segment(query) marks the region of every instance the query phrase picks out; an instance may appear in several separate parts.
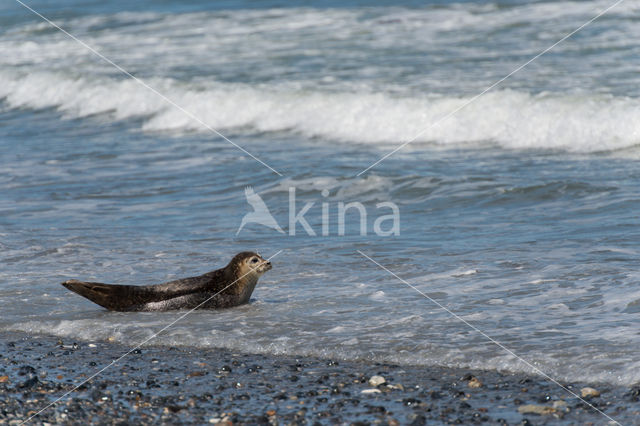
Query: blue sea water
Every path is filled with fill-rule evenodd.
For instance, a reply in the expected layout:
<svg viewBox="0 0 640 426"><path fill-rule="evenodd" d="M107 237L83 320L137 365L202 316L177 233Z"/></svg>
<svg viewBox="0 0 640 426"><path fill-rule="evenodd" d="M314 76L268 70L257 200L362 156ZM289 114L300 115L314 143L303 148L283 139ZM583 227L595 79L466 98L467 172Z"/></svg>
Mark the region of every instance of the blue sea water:
<svg viewBox="0 0 640 426"><path fill-rule="evenodd" d="M157 344L231 348L251 352L301 354L428 365L468 366L530 372L531 368L453 316L457 315L557 380L597 380L626 385L640 381L640 265L640 190L640 6L627 0L478 99L472 98L613 3L608 1L412 1L291 2L273 1L35 1L26 3L181 107L177 108L14 1L0 3L0 329L53 334L76 339L112 339L134 345L184 313L109 313L58 285L68 278L117 283L150 284L202 273L223 266L236 251L255 250L273 258L274 268L262 278L250 305L223 311L197 311L154 339ZM252 210L244 196L249 185L260 195L285 233L250 223L236 235L243 216ZM375 235L373 222L388 212L377 204L392 201L399 209L399 235ZM295 188L295 214L313 201L305 217L316 236L289 226L290 188ZM355 209L345 216L345 235L339 235L339 204L360 202L368 214L364 236ZM364 257L360 250L445 307L446 311ZM363 174L358 174L397 146L418 136L415 141ZM279 175L205 127L212 127L277 171ZM323 204L328 208L327 235L323 235Z"/></svg>

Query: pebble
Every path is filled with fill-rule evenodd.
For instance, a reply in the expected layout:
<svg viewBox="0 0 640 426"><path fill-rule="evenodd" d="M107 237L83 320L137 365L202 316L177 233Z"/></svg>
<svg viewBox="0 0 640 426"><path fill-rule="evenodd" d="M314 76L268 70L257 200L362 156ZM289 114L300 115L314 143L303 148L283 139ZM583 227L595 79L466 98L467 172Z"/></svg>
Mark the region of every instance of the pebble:
<svg viewBox="0 0 640 426"><path fill-rule="evenodd" d="M27 365L24 365L19 368L18 375L23 376L28 375L30 376L36 373L36 369L31 366Z"/></svg>
<svg viewBox="0 0 640 426"><path fill-rule="evenodd" d="M378 394L382 392L378 389L366 389L361 391L362 394Z"/></svg>
<svg viewBox="0 0 640 426"><path fill-rule="evenodd" d="M402 400L403 404L407 406L415 406L421 403L421 401L417 399L413 398L406 398Z"/></svg>
<svg viewBox="0 0 640 426"><path fill-rule="evenodd" d="M552 407L541 405L527 404L529 405L522 405L518 407L518 412L522 414L531 414L544 415L553 414L558 411Z"/></svg>
<svg viewBox="0 0 640 426"><path fill-rule="evenodd" d="M475 377L473 377L467 382L467 386L471 388L481 388L483 385L481 381Z"/></svg>
<svg viewBox="0 0 640 426"><path fill-rule="evenodd" d="M565 401L561 400L558 400L553 402L553 408L559 411L563 411L568 412L569 410L568 405Z"/></svg>
<svg viewBox="0 0 640 426"><path fill-rule="evenodd" d="M26 389L31 388L38 385L39 382L40 384L40 381L37 376L34 376L29 379L26 380L20 384L19 388L24 388Z"/></svg>
<svg viewBox="0 0 640 426"><path fill-rule="evenodd" d="M591 387L585 387L581 389L581 395L583 398L587 398L596 397L600 396L600 392L597 390Z"/></svg>
<svg viewBox="0 0 640 426"><path fill-rule="evenodd" d="M378 386L386 383L386 379L384 377L377 375L375 375L371 377L368 382L371 386Z"/></svg>

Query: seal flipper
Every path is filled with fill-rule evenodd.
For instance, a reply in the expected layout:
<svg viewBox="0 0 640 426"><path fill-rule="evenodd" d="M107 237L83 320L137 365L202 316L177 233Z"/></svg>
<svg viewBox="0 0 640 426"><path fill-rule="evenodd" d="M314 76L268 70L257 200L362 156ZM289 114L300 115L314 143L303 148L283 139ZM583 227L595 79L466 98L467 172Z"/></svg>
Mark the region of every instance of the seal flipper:
<svg viewBox="0 0 640 426"><path fill-rule="evenodd" d="M136 310L135 308L147 302L148 297L144 297L144 292L141 287L126 285L116 285L91 282L86 282L75 280L69 280L62 283L66 288L78 294L107 309L118 311Z"/></svg>

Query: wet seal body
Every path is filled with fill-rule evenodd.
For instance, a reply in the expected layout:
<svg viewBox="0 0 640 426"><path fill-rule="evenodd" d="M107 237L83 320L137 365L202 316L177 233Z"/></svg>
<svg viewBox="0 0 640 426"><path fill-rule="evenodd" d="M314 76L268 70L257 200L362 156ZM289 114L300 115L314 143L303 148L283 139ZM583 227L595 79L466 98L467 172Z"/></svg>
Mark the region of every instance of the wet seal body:
<svg viewBox="0 0 640 426"><path fill-rule="evenodd" d="M240 252L225 267L199 276L181 279L162 284L142 286L108 284L71 280L63 282L63 286L105 308L114 311L161 311L179 309L207 309L226 308L240 305L248 302L260 276L271 269L271 263L254 252Z"/></svg>

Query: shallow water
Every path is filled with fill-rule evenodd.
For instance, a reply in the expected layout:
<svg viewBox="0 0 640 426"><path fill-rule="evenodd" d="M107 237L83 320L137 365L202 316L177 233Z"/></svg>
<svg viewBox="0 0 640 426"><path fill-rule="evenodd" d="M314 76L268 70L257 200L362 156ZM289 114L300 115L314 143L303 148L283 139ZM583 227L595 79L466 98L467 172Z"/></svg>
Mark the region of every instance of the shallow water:
<svg viewBox="0 0 640 426"><path fill-rule="evenodd" d="M166 345L215 346L248 351L387 360L401 363L487 367L529 372L530 368L359 254L361 250L439 303L555 378L628 384L640 381L638 256L638 189L639 96L637 10L626 2L446 121L436 121L609 5L605 2L476 2L387 5L377 3L279 8L275 3L226 2L213 9L205 1L158 7L152 3L75 6L71 0L58 9L37 1L31 5L283 174L277 175L17 5L0 8L0 273L1 329L138 343L183 313L108 313L57 284L71 278L119 283L148 284L198 274L223 266L235 252L252 248L273 259L274 269L262 278L250 305L224 311L192 313L155 340ZM251 223L236 236L243 215L250 211L243 191L248 185L261 195L285 234ZM372 222L389 211L375 206L389 200L399 205L400 236L375 235ZM293 236L289 225L289 188L296 187L296 213L308 202L315 202L305 217L317 236L308 235L299 223ZM360 201L368 213L365 237L353 210L347 217L345 235L339 235L338 203ZM394 147L425 130L415 142L361 176L355 176ZM328 235L322 236L322 202L329 208Z"/></svg>

